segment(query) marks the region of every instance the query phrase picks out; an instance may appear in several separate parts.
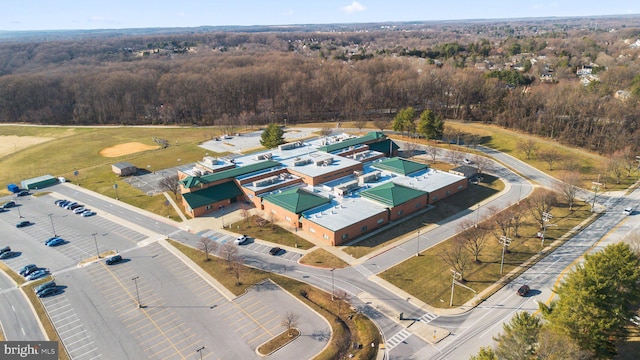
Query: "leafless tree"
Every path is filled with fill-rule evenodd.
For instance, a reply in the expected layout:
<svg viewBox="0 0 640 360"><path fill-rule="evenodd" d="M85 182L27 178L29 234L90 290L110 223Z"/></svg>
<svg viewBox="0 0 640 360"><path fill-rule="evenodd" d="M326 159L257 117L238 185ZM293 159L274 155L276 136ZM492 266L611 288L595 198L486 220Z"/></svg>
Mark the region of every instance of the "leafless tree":
<svg viewBox="0 0 640 360"><path fill-rule="evenodd" d="M469 251L473 257L475 263L480 263L479 257L486 246L486 240L487 230L480 224L476 224L469 220L465 220L460 224L461 232L460 236L464 239L464 245L465 249Z"/></svg>
<svg viewBox="0 0 640 360"><path fill-rule="evenodd" d="M562 159L562 155L554 148L551 148L546 150L540 151L538 153L538 157L547 163L549 171L553 170L553 164L556 162L560 161Z"/></svg>
<svg viewBox="0 0 640 360"><path fill-rule="evenodd" d="M431 146L427 146L426 149L426 154L427 154L431 157L432 161L432 163L435 163L436 161L437 156L441 153L441 149L439 147Z"/></svg>
<svg viewBox="0 0 640 360"><path fill-rule="evenodd" d="M334 298L337 302L338 308L338 317L341 313L341 309L343 301L344 302L348 302L350 297L348 293L341 289L337 289L334 294Z"/></svg>
<svg viewBox="0 0 640 360"><path fill-rule="evenodd" d="M416 153L419 148L420 148L419 144L412 142L406 142L405 144L405 148L403 151L404 157L409 158L413 157Z"/></svg>
<svg viewBox="0 0 640 360"><path fill-rule="evenodd" d="M537 150L537 145L534 141L529 139L524 141L519 141L516 146L518 150L522 151L526 156L529 161L531 159L531 155Z"/></svg>
<svg viewBox="0 0 640 360"><path fill-rule="evenodd" d="M624 157L620 154L614 153L606 162L606 166L609 173L612 175L616 182L616 184L620 184L624 168Z"/></svg>
<svg viewBox="0 0 640 360"><path fill-rule="evenodd" d="M494 225L493 230L494 236L499 240L502 236L511 237L512 235L514 225L513 220L513 211L511 207L498 212L490 218Z"/></svg>
<svg viewBox="0 0 640 360"><path fill-rule="evenodd" d="M475 155L477 156L472 157L473 163L474 161L475 166L478 170L478 173L481 174L485 173L488 170L490 170L490 166L492 165L492 161L488 158L483 156L479 156Z"/></svg>
<svg viewBox="0 0 640 360"><path fill-rule="evenodd" d="M527 200L529 204L529 210L532 216L536 221L539 224L540 228L544 228L544 213L550 213L557 204L557 198L556 193L549 190L540 189L535 191Z"/></svg>
<svg viewBox="0 0 640 360"><path fill-rule="evenodd" d="M236 284L237 286L241 285L240 277L244 268L244 261L243 257L240 256L236 254L236 255L232 257L230 264L230 270L234 276L236 280Z"/></svg>
<svg viewBox="0 0 640 360"><path fill-rule="evenodd" d="M227 263L227 268L231 269L231 265L234 260L238 255L238 249L236 245L232 242L227 242L222 245L222 246L219 252L219 254Z"/></svg>
<svg viewBox="0 0 640 360"><path fill-rule="evenodd" d="M461 275L461 281L465 281L464 276L465 271L470 267L470 260L468 252L465 248L465 240L459 237L455 237L448 245L438 255L442 260L446 264Z"/></svg>
<svg viewBox="0 0 640 360"><path fill-rule="evenodd" d="M367 122L366 120L357 120L354 122L354 126L360 131L366 126Z"/></svg>
<svg viewBox="0 0 640 360"><path fill-rule="evenodd" d="M179 179L177 173L176 175L172 175L167 177L162 178L158 183L158 186L164 191L168 191L172 193L173 193L175 199L177 200L180 189L180 183L178 179Z"/></svg>
<svg viewBox="0 0 640 360"><path fill-rule="evenodd" d="M324 137L331 135L332 131L333 130L329 127L322 127L320 131L320 135Z"/></svg>
<svg viewBox="0 0 640 360"><path fill-rule="evenodd" d="M455 166L459 165L463 157L463 154L457 151L448 151L447 154L447 158L448 162Z"/></svg>
<svg viewBox="0 0 640 360"><path fill-rule="evenodd" d="M293 336L292 330L298 325L299 317L298 315L292 312L287 312L283 318L281 322L281 325L286 328L289 337Z"/></svg>
<svg viewBox="0 0 640 360"><path fill-rule="evenodd" d="M559 187L557 190L559 194L561 194L569 206L569 210L571 211L576 199L577 194L580 189L579 186L580 178L578 173L574 171L567 173L562 177L562 183L557 186Z"/></svg>
<svg viewBox="0 0 640 360"><path fill-rule="evenodd" d="M206 237L200 237L197 244L198 249L204 252L205 256L205 261L209 261L210 260L209 256L210 254L214 254L217 252L218 248L218 243Z"/></svg>
<svg viewBox="0 0 640 360"><path fill-rule="evenodd" d="M381 131L382 131L389 126L390 122L388 119L380 118L373 121L374 126Z"/></svg>
<svg viewBox="0 0 640 360"><path fill-rule="evenodd" d="M240 209L242 218L244 219L245 223L249 223L250 217L251 219L251 214L247 206L243 205L242 205Z"/></svg>

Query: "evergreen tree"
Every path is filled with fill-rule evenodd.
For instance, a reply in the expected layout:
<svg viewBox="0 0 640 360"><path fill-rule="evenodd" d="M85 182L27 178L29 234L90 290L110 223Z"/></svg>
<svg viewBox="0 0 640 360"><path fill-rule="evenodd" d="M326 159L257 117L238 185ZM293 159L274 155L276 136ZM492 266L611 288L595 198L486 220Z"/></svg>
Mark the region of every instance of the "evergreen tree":
<svg viewBox="0 0 640 360"><path fill-rule="evenodd" d="M481 348L477 355L472 356L471 355L470 360L498 360L497 356L491 347L481 347Z"/></svg>
<svg viewBox="0 0 640 360"><path fill-rule="evenodd" d="M279 145L284 143L284 136L283 138L284 133L283 129L279 125L272 123L265 129L261 135L261 139L260 141L261 145L268 149L277 147Z"/></svg>
<svg viewBox="0 0 640 360"><path fill-rule="evenodd" d="M617 243L606 247L603 251L586 256L583 264L576 267L554 291L559 295L559 299L547 307L541 304L543 314L555 330L572 338L581 348L592 352L598 357L610 357L615 354L615 343L627 337L629 320L634 314L633 310L640 295L640 259L626 243Z"/></svg>
<svg viewBox="0 0 640 360"><path fill-rule="evenodd" d="M403 131L411 132L415 131L415 125L414 121L415 117L415 109L412 107L407 107L407 108L400 110L393 120L393 131L405 132Z"/></svg>
<svg viewBox="0 0 640 360"><path fill-rule="evenodd" d="M525 311L516 314L508 324L503 324L504 333L493 339L497 342L495 353L499 359L512 360L521 360L532 359L535 354L538 336L542 325L539 318Z"/></svg>
<svg viewBox="0 0 640 360"><path fill-rule="evenodd" d="M426 110L421 113L418 125L418 133L424 136L428 139L438 139L442 138L444 131L444 121L440 117L435 115L432 110Z"/></svg>

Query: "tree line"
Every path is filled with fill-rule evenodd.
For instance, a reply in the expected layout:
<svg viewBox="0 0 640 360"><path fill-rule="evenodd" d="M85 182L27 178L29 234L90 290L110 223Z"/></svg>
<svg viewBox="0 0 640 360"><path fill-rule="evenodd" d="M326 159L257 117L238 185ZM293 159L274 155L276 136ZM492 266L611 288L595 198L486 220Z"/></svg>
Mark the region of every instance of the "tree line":
<svg viewBox="0 0 640 360"><path fill-rule="evenodd" d="M524 28L487 26L477 30L497 32L497 38L489 40L475 35L465 45L452 40L457 29L447 29L425 38L417 32L402 36L398 32L359 34L201 34L185 36L107 39L103 41L0 44L0 122L16 122L69 125L116 124L132 125L157 124L240 127L277 123L336 121L392 120L401 110L410 107L419 113L429 110L438 118L491 123L560 141L602 153L612 153L628 145L637 153L640 135L640 64L631 60L637 51L621 45L622 35L605 32L588 34L579 31L540 35ZM575 66L597 60L605 70L599 73L599 80L583 87L575 74ZM525 72L505 69L486 72L474 68L474 62L519 60L530 65ZM550 64L558 83L546 85L537 78ZM533 65L523 52L537 51L548 59ZM613 96L617 90L630 90L631 96L623 100ZM440 56L440 62L426 61L420 56ZM515 29L518 37L503 37L504 33ZM638 29L624 29L625 36L632 36Z"/></svg>

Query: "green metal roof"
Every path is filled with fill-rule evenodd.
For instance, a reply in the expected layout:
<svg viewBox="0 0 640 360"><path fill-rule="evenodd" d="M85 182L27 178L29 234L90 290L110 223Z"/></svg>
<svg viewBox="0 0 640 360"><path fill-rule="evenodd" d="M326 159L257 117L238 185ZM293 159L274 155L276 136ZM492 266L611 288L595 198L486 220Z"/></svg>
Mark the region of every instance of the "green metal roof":
<svg viewBox="0 0 640 360"><path fill-rule="evenodd" d="M193 209L208 205L216 202L237 197L239 195L243 194L239 187L236 185L235 181L231 181L220 184L201 190L184 194L182 195L184 199L188 204L191 209Z"/></svg>
<svg viewBox="0 0 640 360"><path fill-rule="evenodd" d="M381 152L387 154L389 154L390 146L392 147L393 151L398 150L399 146L394 142L390 139L385 140L368 144L370 150Z"/></svg>
<svg viewBox="0 0 640 360"><path fill-rule="evenodd" d="M366 143L380 140L387 137L381 132L370 132L363 136L346 140L339 142L319 147L318 146L318 150L321 151L331 153L348 147Z"/></svg>
<svg viewBox="0 0 640 360"><path fill-rule="evenodd" d="M388 207L394 207L421 196L428 193L423 191L414 189L390 182L385 183L385 184L360 192L361 196L380 203Z"/></svg>
<svg viewBox="0 0 640 360"><path fill-rule="evenodd" d="M389 171L402 175L410 174L427 168L429 167L425 164L410 161L396 157L379 162L375 163L372 166L377 169Z"/></svg>
<svg viewBox="0 0 640 360"><path fill-rule="evenodd" d="M271 168L281 166L279 162L271 160L267 160L261 162L222 171L198 177L190 176L182 180L181 182L185 188L191 188L199 184L199 183L206 184L229 178L233 178Z"/></svg>
<svg viewBox="0 0 640 360"><path fill-rule="evenodd" d="M262 199L294 213L299 214L305 211L330 202L330 199L324 198L299 188L296 188L284 191L280 193L269 195Z"/></svg>

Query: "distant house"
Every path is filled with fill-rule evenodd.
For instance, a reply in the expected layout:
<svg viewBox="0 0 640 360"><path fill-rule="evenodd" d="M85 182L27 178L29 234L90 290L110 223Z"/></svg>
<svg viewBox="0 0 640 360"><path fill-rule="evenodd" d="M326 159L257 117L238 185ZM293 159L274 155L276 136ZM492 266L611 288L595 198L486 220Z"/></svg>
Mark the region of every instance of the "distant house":
<svg viewBox="0 0 640 360"><path fill-rule="evenodd" d="M622 100L626 100L630 97L631 93L627 91L622 90L618 90L614 95L615 98Z"/></svg>
<svg viewBox="0 0 640 360"><path fill-rule="evenodd" d="M576 74L579 76L592 74L593 68L594 67L590 66L585 65L580 68L577 69Z"/></svg>
<svg viewBox="0 0 640 360"><path fill-rule="evenodd" d="M550 83L556 82L555 81L555 80L552 73L544 73L540 75L540 78L541 82Z"/></svg>
<svg viewBox="0 0 640 360"><path fill-rule="evenodd" d="M117 162L119 163L112 164L112 171L119 176L127 176L135 174L137 171L137 167L134 165L130 163L126 162Z"/></svg>

